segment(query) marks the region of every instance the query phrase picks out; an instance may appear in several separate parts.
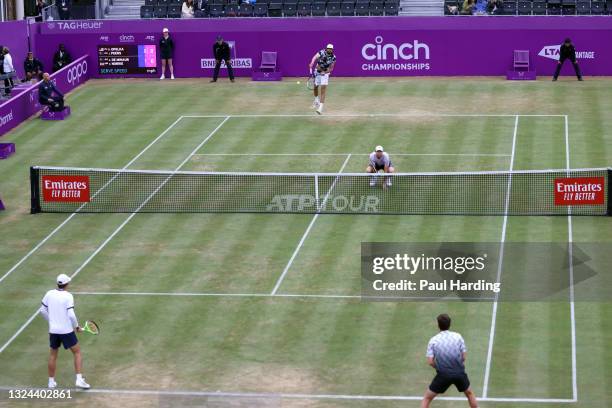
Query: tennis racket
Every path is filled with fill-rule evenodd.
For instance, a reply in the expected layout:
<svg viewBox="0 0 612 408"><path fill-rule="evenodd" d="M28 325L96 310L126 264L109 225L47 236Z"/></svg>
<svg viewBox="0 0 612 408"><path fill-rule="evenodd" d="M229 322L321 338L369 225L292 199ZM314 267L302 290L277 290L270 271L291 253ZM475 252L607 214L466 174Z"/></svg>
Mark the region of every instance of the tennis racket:
<svg viewBox="0 0 612 408"><path fill-rule="evenodd" d="M315 86L315 70L311 71L310 75L306 82L306 86L308 90L314 90Z"/></svg>
<svg viewBox="0 0 612 408"><path fill-rule="evenodd" d="M97 323L91 320L88 320L82 328L83 332L88 333L94 335L98 335L100 332L99 327Z"/></svg>

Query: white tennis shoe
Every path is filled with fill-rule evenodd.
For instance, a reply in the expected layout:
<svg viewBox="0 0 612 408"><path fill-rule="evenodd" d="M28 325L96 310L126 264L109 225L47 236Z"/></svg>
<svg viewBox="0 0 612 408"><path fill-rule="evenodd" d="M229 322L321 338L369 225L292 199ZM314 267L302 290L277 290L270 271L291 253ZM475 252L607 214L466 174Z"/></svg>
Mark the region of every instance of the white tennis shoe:
<svg viewBox="0 0 612 408"><path fill-rule="evenodd" d="M391 178L387 178L386 182L386 186L389 187L393 186L392 185Z"/></svg>
<svg viewBox="0 0 612 408"><path fill-rule="evenodd" d="M165 79L165 75L163 73L160 77L160 80L164 80Z"/></svg>
<svg viewBox="0 0 612 408"><path fill-rule="evenodd" d="M75 385L80 388L85 389L89 389L90 387L90 385L89 384L85 382L84 378L79 378L81 379L77 379Z"/></svg>
<svg viewBox="0 0 612 408"><path fill-rule="evenodd" d="M371 178L369 183L370 187L374 187L376 184L376 177L373 177Z"/></svg>
<svg viewBox="0 0 612 408"><path fill-rule="evenodd" d="M49 379L48 384L48 388L51 389L55 389L57 386L57 384L55 380Z"/></svg>

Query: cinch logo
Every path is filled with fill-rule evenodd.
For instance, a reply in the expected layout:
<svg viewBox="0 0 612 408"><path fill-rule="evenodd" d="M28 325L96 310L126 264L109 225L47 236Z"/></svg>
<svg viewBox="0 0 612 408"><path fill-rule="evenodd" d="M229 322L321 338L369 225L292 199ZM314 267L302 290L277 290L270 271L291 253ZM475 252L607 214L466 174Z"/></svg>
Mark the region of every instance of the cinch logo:
<svg viewBox="0 0 612 408"><path fill-rule="evenodd" d="M74 30L78 29L89 30L93 30L102 28L103 23L98 21L84 21L62 22L57 21L57 24L60 30ZM51 29L55 28L51 23L47 25Z"/></svg>
<svg viewBox="0 0 612 408"><path fill-rule="evenodd" d="M69 84L73 85L76 83L80 82L81 77L87 73L88 66L87 65L87 61L83 61L70 68L67 73L67 80Z"/></svg>
<svg viewBox="0 0 612 408"><path fill-rule="evenodd" d="M90 182L88 176L42 176L43 201L48 202L90 202Z"/></svg>
<svg viewBox="0 0 612 408"><path fill-rule="evenodd" d="M134 42L135 38L133 35L122 35L119 37L119 41L122 42Z"/></svg>
<svg viewBox="0 0 612 408"><path fill-rule="evenodd" d="M560 49L561 45L551 45L549 46L544 46L538 54L539 56L555 60L559 60L560 54ZM576 51L576 59L595 59L595 51Z"/></svg>
<svg viewBox="0 0 612 408"><path fill-rule="evenodd" d="M559 206L578 205L599 205L604 204L604 185L605 181L604 177L575 177L573 178L555 178L554 183L555 205Z"/></svg>
<svg viewBox="0 0 612 408"><path fill-rule="evenodd" d="M13 113L12 109L9 113L3 116L0 116L0 127L2 127L4 126L8 123L13 120Z"/></svg>
<svg viewBox="0 0 612 408"><path fill-rule="evenodd" d="M293 195L277 195L273 197L270 203L265 210L269 212L289 212L318 211L345 212L359 212L374 213L378 212L378 207L380 199L376 196L369 195L367 196L346 196L342 195L330 196L322 196L317 200L314 195L302 194L297 194ZM318 202L323 203L319 206Z"/></svg>
<svg viewBox="0 0 612 408"><path fill-rule="evenodd" d="M415 40L411 43L404 43L397 45L391 43L383 44L383 37L378 35L375 39L375 44L370 43L363 46L361 52L363 58L369 61L380 60L385 61L390 59L395 61L400 60L420 60L424 55L424 59L429 60L430 58L430 50L428 45Z"/></svg>

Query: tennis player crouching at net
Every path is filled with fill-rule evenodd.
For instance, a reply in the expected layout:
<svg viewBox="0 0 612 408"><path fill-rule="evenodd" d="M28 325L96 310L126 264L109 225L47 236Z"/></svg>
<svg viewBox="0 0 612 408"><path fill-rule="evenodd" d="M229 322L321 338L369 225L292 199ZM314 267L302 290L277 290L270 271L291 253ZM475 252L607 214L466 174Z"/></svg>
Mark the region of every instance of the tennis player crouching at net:
<svg viewBox="0 0 612 408"><path fill-rule="evenodd" d="M392 173L395 171L388 153L384 152L383 147L379 145L380 146L376 146L375 151L370 154L369 159L369 164L366 169L366 173L377 173L382 170L385 173ZM377 181L377 175L373 175L370 180L370 186L375 186ZM386 187L391 187L392 184L391 177L385 177L385 183Z"/></svg>

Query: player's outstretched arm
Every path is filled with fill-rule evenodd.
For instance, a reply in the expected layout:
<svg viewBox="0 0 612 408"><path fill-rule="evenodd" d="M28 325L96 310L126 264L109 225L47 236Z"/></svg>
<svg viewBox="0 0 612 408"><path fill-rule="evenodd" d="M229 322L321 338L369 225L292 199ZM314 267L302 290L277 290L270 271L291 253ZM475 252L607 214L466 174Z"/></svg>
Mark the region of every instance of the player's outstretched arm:
<svg viewBox="0 0 612 408"><path fill-rule="evenodd" d="M316 53L312 58L310 63L309 66L309 71L312 71L319 57L318 53Z"/></svg>

